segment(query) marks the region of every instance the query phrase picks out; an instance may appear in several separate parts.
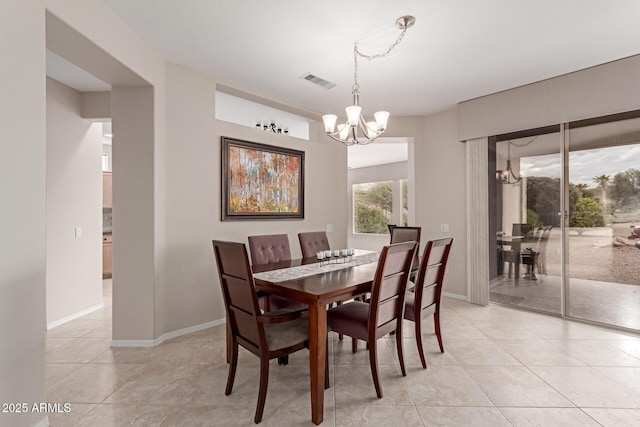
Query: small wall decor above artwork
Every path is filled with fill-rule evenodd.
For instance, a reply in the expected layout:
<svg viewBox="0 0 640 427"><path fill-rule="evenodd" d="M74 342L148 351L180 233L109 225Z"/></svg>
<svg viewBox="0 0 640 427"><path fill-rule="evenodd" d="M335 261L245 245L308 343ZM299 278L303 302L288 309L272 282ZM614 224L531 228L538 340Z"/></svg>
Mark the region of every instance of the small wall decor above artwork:
<svg viewBox="0 0 640 427"><path fill-rule="evenodd" d="M304 152L275 146L235 139L223 136L221 140L222 154L221 180L222 186L222 220L289 219L304 219Z"/></svg>

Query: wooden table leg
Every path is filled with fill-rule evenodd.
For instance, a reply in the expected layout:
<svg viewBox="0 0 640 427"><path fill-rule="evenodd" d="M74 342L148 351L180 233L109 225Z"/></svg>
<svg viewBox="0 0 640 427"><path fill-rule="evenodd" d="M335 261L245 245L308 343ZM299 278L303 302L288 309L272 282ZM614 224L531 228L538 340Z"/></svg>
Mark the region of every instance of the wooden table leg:
<svg viewBox="0 0 640 427"><path fill-rule="evenodd" d="M326 309L324 304L314 303L309 306L309 337L310 371L311 402L312 412L312 422L317 425L323 422L325 361L327 349L326 346Z"/></svg>

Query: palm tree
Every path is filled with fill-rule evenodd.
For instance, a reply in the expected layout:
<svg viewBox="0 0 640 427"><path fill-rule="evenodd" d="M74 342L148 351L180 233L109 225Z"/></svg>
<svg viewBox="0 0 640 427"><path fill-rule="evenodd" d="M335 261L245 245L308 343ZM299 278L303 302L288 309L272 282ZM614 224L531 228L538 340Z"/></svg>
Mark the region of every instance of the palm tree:
<svg viewBox="0 0 640 427"><path fill-rule="evenodd" d="M603 205L607 203L607 190L608 184L610 180L610 175L606 175L602 174L604 175L597 176L593 178L593 181L597 183L601 190L601 202Z"/></svg>
<svg viewBox="0 0 640 427"><path fill-rule="evenodd" d="M588 187L588 185L583 183L578 183L580 184L575 184L575 186L579 193L579 198L581 198L583 197L583 193Z"/></svg>

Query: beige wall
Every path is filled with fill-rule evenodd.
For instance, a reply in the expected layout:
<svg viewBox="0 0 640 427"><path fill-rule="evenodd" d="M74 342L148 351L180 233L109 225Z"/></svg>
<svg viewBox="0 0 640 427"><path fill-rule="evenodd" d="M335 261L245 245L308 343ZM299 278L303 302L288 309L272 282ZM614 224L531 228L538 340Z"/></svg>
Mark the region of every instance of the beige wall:
<svg viewBox="0 0 640 427"><path fill-rule="evenodd" d="M51 325L79 312L100 307L102 303L102 223L101 125L80 118L81 98L80 93L52 79L47 79L47 108L46 112L47 134L46 180L47 184L47 323ZM81 238L75 238L75 227L81 227Z"/></svg>
<svg viewBox="0 0 640 427"><path fill-rule="evenodd" d="M113 153L113 218L112 222L113 238L113 337L119 340L151 340L157 337L156 318L156 303L155 220L156 216L154 171L155 167L155 140L154 87L112 87L111 101L112 105Z"/></svg>
<svg viewBox="0 0 640 427"><path fill-rule="evenodd" d="M219 239L246 242L249 235L288 233L293 257L301 257L297 234L302 231L324 230L327 223L333 224L334 232L329 234L330 243L338 247L346 247L346 220L345 216L347 199L346 184L346 148L319 136L317 126L312 127L309 141L286 136L257 131L252 128L215 120L214 102L215 82L212 78L181 66L168 63L166 70L167 109L165 118L167 145L166 182L167 216L166 233L167 243L162 250L164 308L165 319L162 329L165 333L224 318L223 306L212 252L211 239ZM220 136L225 136L305 151L305 219L277 221L221 221L221 170Z"/></svg>
<svg viewBox="0 0 640 427"><path fill-rule="evenodd" d="M109 121L111 118L111 92L83 92L81 99L81 117L88 119L99 121Z"/></svg>
<svg viewBox="0 0 640 427"><path fill-rule="evenodd" d="M456 109L452 109L428 116L393 117L385 136L413 138L413 142L409 144L409 153L407 167L407 174L409 182L409 199L414 201L413 209L415 217L413 223L422 226L421 241L425 241L445 237L454 237L454 242L445 279L444 292L453 295L466 296L466 196L465 149L464 144L458 142L458 118ZM449 232L441 232L440 224L449 224Z"/></svg>
<svg viewBox="0 0 640 427"><path fill-rule="evenodd" d="M414 144L416 208L416 223L423 225L422 240L428 240L446 237L453 237L454 241L450 256L444 283L444 292L457 295L466 295L466 195L465 146L457 141L457 111L453 109L425 117L423 123L423 140ZM441 224L449 224L449 232L441 231Z"/></svg>
<svg viewBox="0 0 640 427"><path fill-rule="evenodd" d="M0 159L0 195L2 202L0 213L0 316L0 402L44 402L45 272L46 267L45 250L45 58L43 5L41 0L10 0L0 2L0 55L2 62L0 69L0 91L2 98L0 105L0 128L2 132L2 155ZM46 415L41 413L9 414L0 412L0 426L30 426L46 422Z"/></svg>

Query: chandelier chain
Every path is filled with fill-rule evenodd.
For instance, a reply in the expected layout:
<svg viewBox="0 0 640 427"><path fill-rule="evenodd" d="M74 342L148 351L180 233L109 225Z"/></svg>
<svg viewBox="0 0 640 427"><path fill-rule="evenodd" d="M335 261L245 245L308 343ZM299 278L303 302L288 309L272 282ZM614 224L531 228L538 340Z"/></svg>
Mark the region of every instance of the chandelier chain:
<svg viewBox="0 0 640 427"><path fill-rule="evenodd" d="M393 44L389 46L385 52L377 54L372 55L368 55L361 52L359 50L356 43L354 46L354 83L352 88L354 92L359 90L359 84L357 79L358 65L358 56L371 60L383 58L388 56L391 51L401 42L404 37L406 33L408 28L404 28Z"/></svg>

